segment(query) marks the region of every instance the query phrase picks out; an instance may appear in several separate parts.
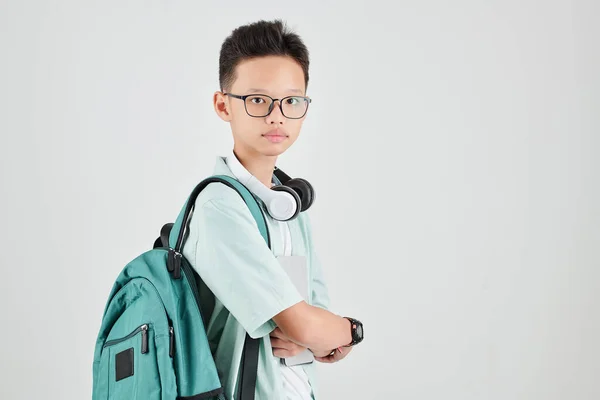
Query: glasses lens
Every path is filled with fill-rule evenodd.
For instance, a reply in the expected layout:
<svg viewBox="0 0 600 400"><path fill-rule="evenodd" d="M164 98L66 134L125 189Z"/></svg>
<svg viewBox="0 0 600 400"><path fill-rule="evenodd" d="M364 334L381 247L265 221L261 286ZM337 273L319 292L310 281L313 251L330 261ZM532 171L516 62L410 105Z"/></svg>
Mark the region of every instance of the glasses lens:
<svg viewBox="0 0 600 400"><path fill-rule="evenodd" d="M283 99L281 104L284 115L289 118L301 118L305 113L307 109L308 105L308 101L303 97L291 96L293 97L287 97Z"/></svg>
<svg viewBox="0 0 600 400"><path fill-rule="evenodd" d="M246 97L246 108L248 113L252 116L256 116L259 117L268 115L270 105L272 101L269 97L258 95L253 96Z"/></svg>

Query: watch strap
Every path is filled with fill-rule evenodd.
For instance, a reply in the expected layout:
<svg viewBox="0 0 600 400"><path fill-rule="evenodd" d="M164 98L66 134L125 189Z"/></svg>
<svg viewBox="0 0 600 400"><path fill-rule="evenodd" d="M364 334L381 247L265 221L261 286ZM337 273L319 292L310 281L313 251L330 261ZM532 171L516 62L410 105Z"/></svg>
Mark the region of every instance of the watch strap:
<svg viewBox="0 0 600 400"><path fill-rule="evenodd" d="M359 321L353 318L349 317L343 317L347 319L348 319L351 324L351 333L352 341L347 345L344 347L350 347L355 345L361 342L363 338L358 336L357 330L359 326L360 325L362 329L362 323Z"/></svg>

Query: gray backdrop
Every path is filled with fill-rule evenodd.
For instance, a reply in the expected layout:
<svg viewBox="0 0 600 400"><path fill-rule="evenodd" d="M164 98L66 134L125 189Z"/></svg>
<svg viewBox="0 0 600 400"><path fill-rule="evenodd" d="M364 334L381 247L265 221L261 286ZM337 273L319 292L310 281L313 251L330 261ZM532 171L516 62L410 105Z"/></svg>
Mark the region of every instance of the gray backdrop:
<svg viewBox="0 0 600 400"><path fill-rule="evenodd" d="M595 1L479 1L361 2L303 1L289 2L114 1L3 1L0 7L0 220L1 264L0 399L89 399L93 348L106 298L116 275L129 260L150 247L163 223L173 220L194 184L211 172L216 155L225 155L232 145L230 130L214 113L210 99L217 86L218 52L222 41L236 26L262 18L282 17L304 37L312 56L310 94L314 99L299 140L279 161L290 174L311 180L319 194L312 212L316 241L337 313L359 317L365 324L366 341L340 364L319 366L325 399L346 399L559 400L599 399L600 266L599 145L599 3Z"/></svg>

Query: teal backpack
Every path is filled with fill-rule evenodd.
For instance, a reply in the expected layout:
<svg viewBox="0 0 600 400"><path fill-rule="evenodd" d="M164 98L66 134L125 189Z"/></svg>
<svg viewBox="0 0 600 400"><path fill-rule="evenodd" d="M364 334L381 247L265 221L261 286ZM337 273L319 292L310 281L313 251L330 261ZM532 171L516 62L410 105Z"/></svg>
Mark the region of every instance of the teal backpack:
<svg viewBox="0 0 600 400"><path fill-rule="evenodd" d="M92 400L175 400L226 399L206 334L206 324L209 320L215 298L182 254L187 231L197 196L209 183L220 182L236 190L246 203L255 219L259 230L270 248L269 233L264 216L256 200L246 187L233 178L223 175L215 175L205 179L195 187L174 223L165 224L152 249L145 252L127 264L118 276L110 293L104 312L94 351ZM258 339L252 339L247 333L241 362L238 391L240 400L253 400L258 366Z"/></svg>

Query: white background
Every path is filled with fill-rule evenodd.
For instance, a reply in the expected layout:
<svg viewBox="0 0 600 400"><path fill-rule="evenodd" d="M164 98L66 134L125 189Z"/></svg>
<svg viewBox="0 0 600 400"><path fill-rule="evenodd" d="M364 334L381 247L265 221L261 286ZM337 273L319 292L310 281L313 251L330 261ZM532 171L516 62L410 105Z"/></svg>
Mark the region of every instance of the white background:
<svg viewBox="0 0 600 400"><path fill-rule="evenodd" d="M600 7L597 1L422 1L418 2L244 1L211 2L191 1L2 1L0 8L0 264L3 272L0 281L0 399L81 399L90 398L93 349L107 295L118 272L131 259L151 246L162 224L174 219L194 184L211 173L216 155L227 154L232 144L229 128L212 111L212 93L218 89L218 53L223 39L239 24L280 16L303 37L311 53L311 77L308 94L314 99L299 140L279 161L283 170L311 181L319 194L311 213L316 239L336 311L364 321L366 340L344 362L319 367L325 399L588 400L600 398L600 297L600 256L599 135Z"/></svg>

